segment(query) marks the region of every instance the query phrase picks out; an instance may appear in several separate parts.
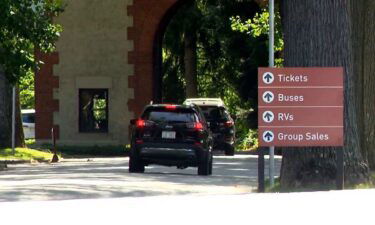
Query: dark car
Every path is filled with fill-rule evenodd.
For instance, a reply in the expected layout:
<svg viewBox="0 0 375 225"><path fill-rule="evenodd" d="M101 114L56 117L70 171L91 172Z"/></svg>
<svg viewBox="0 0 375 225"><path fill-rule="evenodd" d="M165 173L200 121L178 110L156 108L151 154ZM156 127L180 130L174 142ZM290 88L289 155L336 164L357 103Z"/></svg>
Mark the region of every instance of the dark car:
<svg viewBox="0 0 375 225"><path fill-rule="evenodd" d="M222 100L218 98L192 98L185 100L184 104L194 104L199 106L203 112L206 120L213 134L214 140L214 149L224 150L225 155L233 156L235 153L234 142L235 144L235 125L234 121L231 117L226 108Z"/></svg>
<svg viewBox="0 0 375 225"><path fill-rule="evenodd" d="M167 104L159 104L157 105L150 105L146 106L140 118L131 121L132 128L131 135L131 145L129 167L129 172L134 172L143 173L146 166L153 164L168 166L175 166L180 169L191 167L198 167L198 175L208 175L212 174L212 155L213 139L205 119L198 106L171 105Z"/></svg>

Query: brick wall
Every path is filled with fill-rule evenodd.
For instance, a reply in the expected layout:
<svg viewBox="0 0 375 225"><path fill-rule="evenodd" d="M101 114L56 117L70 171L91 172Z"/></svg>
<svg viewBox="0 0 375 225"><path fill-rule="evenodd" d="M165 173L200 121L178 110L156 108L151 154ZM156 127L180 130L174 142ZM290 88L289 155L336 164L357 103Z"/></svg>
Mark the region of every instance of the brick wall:
<svg viewBox="0 0 375 225"><path fill-rule="evenodd" d="M53 75L53 66L59 63L59 58L58 53L44 54L37 51L36 54L36 58L44 62L40 69L36 72L35 81L35 99L36 121L36 125L35 129L36 135L36 139L51 139L51 131L52 127L54 127L57 139L59 136L59 127L53 124L53 113L59 111L59 102L53 98L53 88L59 88L59 78Z"/></svg>

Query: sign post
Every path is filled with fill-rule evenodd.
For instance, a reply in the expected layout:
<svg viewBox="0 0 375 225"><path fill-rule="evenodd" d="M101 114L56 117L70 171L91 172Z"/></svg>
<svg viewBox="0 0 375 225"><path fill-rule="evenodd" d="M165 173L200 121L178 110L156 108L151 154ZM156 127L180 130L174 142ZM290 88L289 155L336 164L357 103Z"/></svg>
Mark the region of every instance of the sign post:
<svg viewBox="0 0 375 225"><path fill-rule="evenodd" d="M16 114L16 87L14 86L12 90L12 154L15 155L15 138L16 120L15 122Z"/></svg>
<svg viewBox="0 0 375 225"><path fill-rule="evenodd" d="M274 0L269 0L269 49L269 66L270 68L274 67ZM274 185L274 169L275 165L274 160L274 146L270 146L269 151L269 173L270 187L272 188ZM269 94L268 99L272 98ZM270 77L266 79L270 81Z"/></svg>

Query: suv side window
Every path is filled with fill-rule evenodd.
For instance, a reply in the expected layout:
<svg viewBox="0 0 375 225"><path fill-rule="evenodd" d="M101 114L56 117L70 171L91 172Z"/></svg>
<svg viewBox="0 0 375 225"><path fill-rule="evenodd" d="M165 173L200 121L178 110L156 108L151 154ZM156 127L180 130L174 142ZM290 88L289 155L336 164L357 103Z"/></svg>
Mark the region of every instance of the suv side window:
<svg viewBox="0 0 375 225"><path fill-rule="evenodd" d="M230 117L228 113L225 109L226 108L214 106L202 106L201 108L204 114L206 119L209 120L216 120L214 121L221 120L226 120L224 121L230 120Z"/></svg>
<svg viewBox="0 0 375 225"><path fill-rule="evenodd" d="M195 107L198 113L197 112L199 119L199 121L204 122L202 123L207 124L207 122L205 118L204 114L201 109L201 108L197 106L198 107Z"/></svg>
<svg viewBox="0 0 375 225"><path fill-rule="evenodd" d="M35 114L33 113L24 113L26 114L22 114L22 119L23 123L35 123Z"/></svg>

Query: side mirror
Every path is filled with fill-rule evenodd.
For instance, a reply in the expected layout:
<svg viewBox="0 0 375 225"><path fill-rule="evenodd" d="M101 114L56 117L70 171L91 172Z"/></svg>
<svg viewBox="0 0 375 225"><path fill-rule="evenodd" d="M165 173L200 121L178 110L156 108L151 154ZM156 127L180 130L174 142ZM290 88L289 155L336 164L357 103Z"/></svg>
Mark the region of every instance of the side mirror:
<svg viewBox="0 0 375 225"><path fill-rule="evenodd" d="M135 125L137 120L138 119L131 119L130 122L131 125Z"/></svg>

